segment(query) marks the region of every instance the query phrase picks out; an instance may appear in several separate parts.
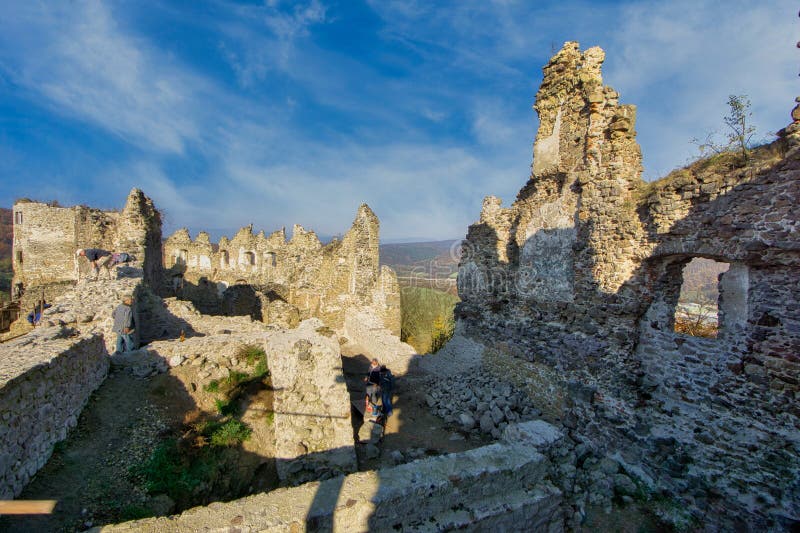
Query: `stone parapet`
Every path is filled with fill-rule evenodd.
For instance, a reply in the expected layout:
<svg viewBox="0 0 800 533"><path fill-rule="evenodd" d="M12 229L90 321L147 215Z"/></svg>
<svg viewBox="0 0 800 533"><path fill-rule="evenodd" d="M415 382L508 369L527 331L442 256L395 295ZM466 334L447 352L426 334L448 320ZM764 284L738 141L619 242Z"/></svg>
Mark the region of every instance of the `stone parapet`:
<svg viewBox="0 0 800 533"><path fill-rule="evenodd" d="M440 531L447 530L484 531L494 529L501 531L522 529L555 533L563 530L562 493L546 479L552 463L536 448L552 446L560 437L559 432L542 426L510 433L511 440L460 453L422 459L393 468L359 473L249 497L234 501L191 509L178 516L142 520L98 528L93 531L113 532L266 531L276 532L291 531Z"/></svg>
<svg viewBox="0 0 800 533"><path fill-rule="evenodd" d="M0 499L9 499L18 495L30 479L48 460L55 444L65 438L69 429L75 426L80 413L92 393L104 380L108 370L108 353L105 348L102 335L95 332L73 337L74 330L58 326L40 328L22 337L3 344L3 353L0 359L0 469Z"/></svg>

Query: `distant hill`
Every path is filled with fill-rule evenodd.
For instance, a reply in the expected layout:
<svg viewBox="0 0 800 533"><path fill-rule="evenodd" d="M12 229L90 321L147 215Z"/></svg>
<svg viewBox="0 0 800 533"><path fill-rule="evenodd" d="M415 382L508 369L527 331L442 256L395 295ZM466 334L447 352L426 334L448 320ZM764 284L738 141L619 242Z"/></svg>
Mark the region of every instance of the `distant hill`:
<svg viewBox="0 0 800 533"><path fill-rule="evenodd" d="M11 258L13 237L12 230L12 209L0 208L0 301L9 300L12 274Z"/></svg>
<svg viewBox="0 0 800 533"><path fill-rule="evenodd" d="M430 242L384 244L380 246L380 264L389 266L396 271L401 286L428 287L456 295L455 275L458 269L459 253L458 244L461 240L447 240Z"/></svg>
<svg viewBox="0 0 800 533"><path fill-rule="evenodd" d="M388 244L382 244L380 247L380 259L382 265L387 265L391 267L403 266L407 266L426 261L430 261L436 258L444 260L450 260L457 263L457 259L453 261L450 257L451 249L457 241L453 240L447 240L443 241Z"/></svg>

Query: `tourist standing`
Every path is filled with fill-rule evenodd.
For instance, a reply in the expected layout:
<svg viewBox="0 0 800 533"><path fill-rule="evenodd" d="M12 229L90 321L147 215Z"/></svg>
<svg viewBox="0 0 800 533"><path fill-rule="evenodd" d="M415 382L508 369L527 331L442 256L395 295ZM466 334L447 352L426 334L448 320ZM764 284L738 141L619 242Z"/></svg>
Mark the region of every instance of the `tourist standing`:
<svg viewBox="0 0 800 533"><path fill-rule="evenodd" d="M132 351L134 348L133 334L135 329L135 322L132 307L132 298L129 294L122 297L122 303L114 309L112 314L113 322L113 330L117 337L115 354Z"/></svg>
<svg viewBox="0 0 800 533"><path fill-rule="evenodd" d="M380 387L380 366L377 359L373 358L366 376L363 380L367 383L366 388L367 399L366 406L366 410L367 414L371 414L373 410L373 406L377 406L378 394Z"/></svg>

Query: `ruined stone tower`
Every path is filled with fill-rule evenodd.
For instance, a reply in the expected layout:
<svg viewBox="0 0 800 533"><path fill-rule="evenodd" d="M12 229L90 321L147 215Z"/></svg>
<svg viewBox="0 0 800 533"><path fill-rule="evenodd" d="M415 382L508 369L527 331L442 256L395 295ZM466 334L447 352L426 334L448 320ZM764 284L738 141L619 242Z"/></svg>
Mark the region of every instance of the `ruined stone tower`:
<svg viewBox="0 0 800 533"><path fill-rule="evenodd" d="M540 117L531 177L508 209L495 197L485 198L480 220L469 228L459 271L459 319L470 334L504 346L509 355L534 362L547 376L539 398L552 420L563 421L579 441L585 440L642 468L642 477L709 511L715 505L749 514L748 523L774 523L782 516L799 516L797 442L785 432L798 427L796 397L800 390L800 323L796 314L800 300L800 172L798 124L789 125L772 145L762 148L746 168L730 157L725 164L698 163L649 185L640 180L641 154L635 139L635 108L618 103L619 94L602 83L600 68L605 54L597 47L581 52L576 42L568 42L544 68L544 78L534 106ZM719 333L716 339L693 337L672 331L683 266L697 256L729 264L719 281ZM684 491L690 485L724 494L723 502L710 503ZM756 506L745 503L754 494L772 504ZM724 452L713 444L725 440Z"/></svg>

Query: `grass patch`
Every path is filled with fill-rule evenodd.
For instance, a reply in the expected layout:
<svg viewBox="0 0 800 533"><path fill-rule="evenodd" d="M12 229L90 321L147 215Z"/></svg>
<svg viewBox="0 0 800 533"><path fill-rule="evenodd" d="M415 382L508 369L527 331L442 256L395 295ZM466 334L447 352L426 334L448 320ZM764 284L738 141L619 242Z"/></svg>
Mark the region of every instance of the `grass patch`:
<svg viewBox="0 0 800 533"><path fill-rule="evenodd" d="M258 362L266 359L266 354L262 347L251 344L240 346L236 353L236 358L240 360L244 360L248 366L253 366Z"/></svg>
<svg viewBox="0 0 800 533"><path fill-rule="evenodd" d="M217 380L213 380L207 384L204 388L204 391L211 393L215 393L219 392L219 381Z"/></svg>
<svg viewBox="0 0 800 533"><path fill-rule="evenodd" d="M210 440L212 446L216 446L229 447L239 445L250 437L252 430L244 423L236 419L231 419L218 427L212 432Z"/></svg>
<svg viewBox="0 0 800 533"><path fill-rule="evenodd" d="M256 364L253 373L253 377L258 378L264 378L270 375L267 365L266 361L261 361Z"/></svg>
<svg viewBox="0 0 800 533"><path fill-rule="evenodd" d="M191 435L180 440L174 438L164 441L157 446L147 461L130 469L129 473L140 480L148 494L166 494L177 504L176 511L201 503L210 494L217 492L233 496L240 495L238 491L247 487L240 487L232 492L231 476L235 473L241 457L234 448L251 437L252 429L235 417L221 420L205 420L192 425ZM131 506L129 519L153 515L145 509ZM140 517L134 514L148 512Z"/></svg>
<svg viewBox="0 0 800 533"><path fill-rule="evenodd" d="M234 371L231 371L228 375L224 380L224 385L229 389L235 388L236 386L250 378L250 375L246 373Z"/></svg>
<svg viewBox="0 0 800 533"><path fill-rule="evenodd" d="M187 501L191 496L194 489L203 481L202 468L190 461L188 456L180 453L176 439L170 439L158 445L147 462L143 465L132 468L132 474L145 478L144 487L150 494L165 493L175 501Z"/></svg>
<svg viewBox="0 0 800 533"><path fill-rule="evenodd" d="M272 426L274 423L274 418L275 416L274 411L268 411L265 418L266 422L268 426Z"/></svg>
<svg viewBox="0 0 800 533"><path fill-rule="evenodd" d="M225 416L232 416L238 414L238 407L234 399L226 398L228 399L215 399L215 406L220 415Z"/></svg>

